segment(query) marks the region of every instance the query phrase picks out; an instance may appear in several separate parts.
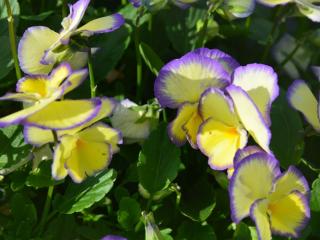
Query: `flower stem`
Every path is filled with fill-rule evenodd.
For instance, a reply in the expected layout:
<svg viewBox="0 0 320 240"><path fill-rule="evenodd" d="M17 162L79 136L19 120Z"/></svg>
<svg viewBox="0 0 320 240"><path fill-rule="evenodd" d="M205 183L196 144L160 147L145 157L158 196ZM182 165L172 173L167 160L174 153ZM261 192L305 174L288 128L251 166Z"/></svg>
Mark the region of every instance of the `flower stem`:
<svg viewBox="0 0 320 240"><path fill-rule="evenodd" d="M19 66L17 51L16 40L14 25L14 19L11 7L9 1L10 0L5 0L5 4L6 4L8 18L7 19L8 23L9 35L11 51L14 62L16 75L17 79L20 79L22 76Z"/></svg>
<svg viewBox="0 0 320 240"><path fill-rule="evenodd" d="M208 10L204 19L204 22L199 34L199 37L196 42L194 46L194 48L204 47L205 43L206 43L206 39L205 39L207 32L209 20L213 15L215 12L220 6L223 2L223 0L219 0L218 2L214 4L210 4Z"/></svg>
<svg viewBox="0 0 320 240"><path fill-rule="evenodd" d="M53 185L48 187L47 196L45 203L44 208L40 222L39 227L39 234L40 236L43 231L43 229L47 221L49 212L51 206L51 202L53 194L54 187Z"/></svg>
<svg viewBox="0 0 320 240"><path fill-rule="evenodd" d="M143 9L142 11L141 8L138 11L138 15L136 21L136 25L134 39L136 56L136 60L137 64L136 69L137 73L136 74L137 82L137 86L136 99L137 103L140 103L142 95L142 60L141 55L139 50L140 40L140 19L143 13Z"/></svg>
<svg viewBox="0 0 320 240"><path fill-rule="evenodd" d="M88 66L89 72L90 84L91 98L97 97L96 96L96 88L94 75L92 62L92 58L91 49L89 49L88 54Z"/></svg>

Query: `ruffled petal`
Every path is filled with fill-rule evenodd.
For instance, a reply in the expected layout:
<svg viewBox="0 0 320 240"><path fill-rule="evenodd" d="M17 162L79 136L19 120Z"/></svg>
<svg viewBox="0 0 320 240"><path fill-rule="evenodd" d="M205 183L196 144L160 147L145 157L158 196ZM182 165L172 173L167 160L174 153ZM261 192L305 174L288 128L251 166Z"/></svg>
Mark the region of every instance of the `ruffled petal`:
<svg viewBox="0 0 320 240"><path fill-rule="evenodd" d="M228 97L220 90L216 88L208 88L202 95L200 101L199 107L199 111L201 115L204 120L211 118L216 121L218 121L230 126L234 126L236 127L240 125L239 120L235 112L232 100Z"/></svg>
<svg viewBox="0 0 320 240"><path fill-rule="evenodd" d="M233 84L242 88L248 94L259 110L262 114L266 122L270 127L271 123L270 116L270 111L272 102L276 99L279 94L278 78L272 67L262 64L250 64L243 67L238 67L235 71L233 77Z"/></svg>
<svg viewBox="0 0 320 240"><path fill-rule="evenodd" d="M267 213L268 211L268 200L266 199L261 199L254 202L250 209L250 216L253 220L255 223L258 235L258 239L261 240L270 240L272 239L270 223L269 222L269 218Z"/></svg>
<svg viewBox="0 0 320 240"><path fill-rule="evenodd" d="M90 127L89 127L78 133L78 135L80 138L89 142L93 141L96 142L104 142L110 144L111 146L112 153L115 153L119 151L117 144L121 144L122 142L122 136L121 132L117 130L112 128L106 124L100 122L95 124Z"/></svg>
<svg viewBox="0 0 320 240"><path fill-rule="evenodd" d="M26 125L25 127L24 125L24 139L27 143L38 147L43 145L54 141L54 139L53 134L51 130L43 129Z"/></svg>
<svg viewBox="0 0 320 240"><path fill-rule="evenodd" d="M53 64L44 65L40 63L42 58L44 55L46 50L50 48L52 44L59 40L59 34L46 27L40 26L35 27L31 27L26 30L23 35L19 43L18 48L18 53L19 63L21 68L25 73L30 74L47 74L52 70Z"/></svg>
<svg viewBox="0 0 320 240"><path fill-rule="evenodd" d="M187 139L193 149L198 149L197 142L197 134L199 130L200 126L203 122L202 118L199 114L198 109L196 109L188 120L182 127L182 128L185 132Z"/></svg>
<svg viewBox="0 0 320 240"><path fill-rule="evenodd" d="M225 70L228 74L230 78L230 82L231 80L231 76L233 72L236 68L240 66L240 64L232 57L230 55L223 52L217 49L200 48L193 51L193 52L202 56L208 57L217 61L222 64Z"/></svg>
<svg viewBox="0 0 320 240"><path fill-rule="evenodd" d="M76 88L82 84L87 77L88 75L88 70L86 69L82 69L80 70L74 71L68 78L65 82L64 94L66 94Z"/></svg>
<svg viewBox="0 0 320 240"><path fill-rule="evenodd" d="M304 0L295 0L297 3L297 5L301 13L308 17L310 19L315 22L320 22L320 8L318 4L319 4L319 0L308 0L310 1Z"/></svg>
<svg viewBox="0 0 320 240"><path fill-rule="evenodd" d="M73 180L75 182L79 183L83 181L87 176L90 176L97 172L102 170L108 166L111 160L112 152L110 144L101 142L93 142L84 140L79 137L76 143L76 148L72 152L70 157L66 159L66 163L65 165L67 169L69 174Z"/></svg>
<svg viewBox="0 0 320 240"><path fill-rule="evenodd" d="M233 160L236 152L239 148L243 148L247 142L247 137L246 132L241 129L235 127L231 127L224 124L218 121L211 119L207 119L201 126L198 133L197 139L197 143L202 153L209 157L209 164L212 169L219 170L223 170L229 168L233 166Z"/></svg>
<svg viewBox="0 0 320 240"><path fill-rule="evenodd" d="M168 126L168 134L172 142L179 146L183 145L186 141L187 140L186 135L186 133L183 127L197 110L198 106L198 104L194 104L186 103L180 106L176 117Z"/></svg>
<svg viewBox="0 0 320 240"><path fill-rule="evenodd" d="M217 61L194 53L189 53L181 58L172 61L165 65L160 71L154 86L155 95L163 107L177 108L180 105L186 102L194 103L198 101L203 91L209 87L216 87L220 88L225 87L228 83L228 75L221 64Z"/></svg>
<svg viewBox="0 0 320 240"><path fill-rule="evenodd" d="M47 106L40 111L33 114L24 120L25 124L42 128L46 129L63 130L77 127L91 120L98 115L101 108L101 100L97 98L93 99L87 100L66 100L52 103Z"/></svg>
<svg viewBox="0 0 320 240"><path fill-rule="evenodd" d="M44 99L36 103L30 107L23 109L17 112L11 114L2 118L0 118L0 127L4 127L15 124L23 123L25 119L43 109L47 107L51 103L57 99L63 94L63 90L61 88L60 90L53 93L50 97L51 98Z"/></svg>
<svg viewBox="0 0 320 240"><path fill-rule="evenodd" d="M226 9L227 13L230 13L233 17L240 18L245 18L251 15L254 10L255 6L255 0L240 0L242 1L236 0L226 0L224 4Z"/></svg>
<svg viewBox="0 0 320 240"><path fill-rule="evenodd" d="M296 168L294 166L290 166L288 170L279 176L275 182L274 190L273 191L270 197L269 197L271 201L275 201L284 197L294 191L298 191L303 194L307 195L309 191L309 186L307 181L300 171Z"/></svg>
<svg viewBox="0 0 320 240"><path fill-rule="evenodd" d="M254 139L265 151L270 153L269 145L271 137L271 133L260 112L256 106L246 92L239 87L231 85L226 89L232 99L235 106L236 111L241 121L245 128L250 134Z"/></svg>
<svg viewBox="0 0 320 240"><path fill-rule="evenodd" d="M113 15L100 18L91 21L77 29L76 32L78 32L85 36L90 36L94 34L101 33L105 33L114 31L121 27L124 23L124 19L121 14L113 14Z"/></svg>
<svg viewBox="0 0 320 240"><path fill-rule="evenodd" d="M278 161L273 157L265 153L256 153L249 156L244 159L238 164L232 177L231 178L229 186L229 190L231 213L232 220L237 223L241 221L244 217L248 216L250 212L250 208L253 203L259 199L266 198L271 191L276 177L280 175L280 170Z"/></svg>
<svg viewBox="0 0 320 240"><path fill-rule="evenodd" d="M273 233L289 237L298 238L301 232L305 227L310 218L310 210L308 200L302 193L297 191L293 192L279 200L275 201L274 203L270 203L268 208L269 212L271 227Z"/></svg>
<svg viewBox="0 0 320 240"><path fill-rule="evenodd" d="M66 62L65 62L63 63L62 63L53 70L50 75L49 80L50 87L54 88L58 88L61 84L72 72L72 70L70 64Z"/></svg>
<svg viewBox="0 0 320 240"><path fill-rule="evenodd" d="M49 94L48 90L48 86L49 82L47 76L41 75L36 75L34 76L29 76L22 78L17 82L16 87L16 91L20 93L30 94L35 96L39 99L44 98Z"/></svg>
<svg viewBox="0 0 320 240"><path fill-rule="evenodd" d="M297 80L293 82L293 83L289 88L287 93L287 97L289 102L293 108L301 112L304 116L307 122L309 122L316 131L320 131L320 122L318 114L318 103L317 99L316 99L308 86L304 81L300 80Z"/></svg>
<svg viewBox="0 0 320 240"><path fill-rule="evenodd" d="M51 170L53 178L57 180L61 180L67 176L68 172L65 166L67 159L71 157L71 155L72 151L76 148L77 138L73 136L68 136L62 139L61 138L61 143L57 145L57 146L54 152L53 163L51 167Z"/></svg>

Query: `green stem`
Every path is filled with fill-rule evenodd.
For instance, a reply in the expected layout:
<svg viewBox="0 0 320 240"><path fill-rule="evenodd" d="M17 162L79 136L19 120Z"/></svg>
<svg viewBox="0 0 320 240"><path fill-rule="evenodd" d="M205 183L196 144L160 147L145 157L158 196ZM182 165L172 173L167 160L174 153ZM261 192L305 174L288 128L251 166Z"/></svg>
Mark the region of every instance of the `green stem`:
<svg viewBox="0 0 320 240"><path fill-rule="evenodd" d="M223 0L219 0L216 4L213 4L209 6L207 13L205 17L204 22L199 34L199 38L198 38L194 47L195 48L204 47L206 40L205 38L207 33L208 26L209 20L213 15L215 12L223 2Z"/></svg>
<svg viewBox="0 0 320 240"><path fill-rule="evenodd" d="M301 159L301 162L311 170L317 173L320 173L320 169L315 168L308 163L305 159Z"/></svg>
<svg viewBox="0 0 320 240"><path fill-rule="evenodd" d="M8 23L9 35L11 51L14 62L16 75L17 79L20 79L22 76L19 66L17 51L16 40L14 25L14 18L12 12L11 6L10 5L9 0L5 0L5 4L6 4L8 18L7 19Z"/></svg>
<svg viewBox="0 0 320 240"><path fill-rule="evenodd" d="M63 0L62 3L62 16L63 18L67 16L67 11L68 7L67 4L67 0Z"/></svg>
<svg viewBox="0 0 320 240"><path fill-rule="evenodd" d="M88 66L89 72L90 84L91 98L97 97L96 96L96 88L94 74L92 62L92 58L91 49L89 49L88 54Z"/></svg>
<svg viewBox="0 0 320 240"><path fill-rule="evenodd" d="M292 58L298 50L302 45L304 42L304 40L300 40L302 41L298 41L297 45L295 47L287 56L279 65L280 68L284 67Z"/></svg>
<svg viewBox="0 0 320 240"><path fill-rule="evenodd" d="M121 5L126 5L127 1L125 0L121 0Z"/></svg>
<svg viewBox="0 0 320 240"><path fill-rule="evenodd" d="M136 26L134 39L136 56L136 60L137 64L136 68L137 74L136 76L137 80L137 88L136 99L137 103L139 103L141 102L142 92L142 58L139 50L140 40L140 27L139 25L140 19L143 13L141 12L143 11L139 11L136 21Z"/></svg>
<svg viewBox="0 0 320 240"><path fill-rule="evenodd" d="M49 212L51 205L51 203L54 187L53 185L48 187L47 196L45 203L44 208L40 222L39 227L39 235L41 235L43 231L43 229L47 221Z"/></svg>

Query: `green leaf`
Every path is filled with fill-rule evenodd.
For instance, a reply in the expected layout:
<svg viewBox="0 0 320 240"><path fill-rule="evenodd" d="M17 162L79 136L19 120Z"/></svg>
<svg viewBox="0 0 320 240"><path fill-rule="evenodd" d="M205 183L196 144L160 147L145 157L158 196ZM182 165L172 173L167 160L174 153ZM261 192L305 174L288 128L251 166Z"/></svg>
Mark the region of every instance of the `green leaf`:
<svg viewBox="0 0 320 240"><path fill-rule="evenodd" d="M52 161L42 161L39 166L30 173L26 180L26 185L30 187L39 188L41 188L59 184L63 182L63 180L57 181L53 180L51 176L51 167Z"/></svg>
<svg viewBox="0 0 320 240"><path fill-rule="evenodd" d="M44 235L46 240L65 239L75 239L75 231L77 226L75 220L75 216L73 215L66 215L62 214L64 215L60 215L52 220L48 225L48 228Z"/></svg>
<svg viewBox="0 0 320 240"><path fill-rule="evenodd" d="M28 239L28 236L30 236L33 226L36 224L37 220L37 214L35 206L31 200L26 196L20 193L17 193L12 197L11 202L11 210L14 221L13 223L14 231L14 232L16 239Z"/></svg>
<svg viewBox="0 0 320 240"><path fill-rule="evenodd" d="M29 154L30 154L31 146L25 143L22 131L22 126L13 125L8 127L0 129L0 143L1 147L0 152L0 169L5 170L1 168L9 168L17 164L21 161L26 159Z"/></svg>
<svg viewBox="0 0 320 240"><path fill-rule="evenodd" d="M150 46L145 43L142 42L139 46L139 49L140 53L144 60L147 66L148 66L152 73L153 73L157 76L159 71L164 64L158 55L154 52Z"/></svg>
<svg viewBox="0 0 320 240"><path fill-rule="evenodd" d="M162 15L166 25L166 31L169 39L171 43L176 51L182 54L187 52L191 50L196 43L199 36L199 29L197 29L197 23L203 19L207 11L203 9L199 9L192 7L188 9L183 11L178 11L174 8L170 9L171 10L163 11Z"/></svg>
<svg viewBox="0 0 320 240"><path fill-rule="evenodd" d="M42 21L44 20L52 14L55 12L51 10L49 11L43 12L37 15L29 15L31 16L21 15L20 18L22 19L30 21Z"/></svg>
<svg viewBox="0 0 320 240"><path fill-rule="evenodd" d="M95 176L90 177L81 184L77 184L71 183L68 187L60 203L57 203L57 210L62 213L71 214L75 212L79 212L91 206L96 202L100 201L111 189L113 185L116 178L116 172L112 169L108 170L105 170Z"/></svg>
<svg viewBox="0 0 320 240"><path fill-rule="evenodd" d="M131 27L128 25L124 25L119 29L115 31L110 33L92 37L92 42L91 46L97 49L93 56L93 65L95 77L98 81L105 79L106 75L116 66L118 62L121 58L129 44L131 39L130 34L131 36Z"/></svg>
<svg viewBox="0 0 320 240"><path fill-rule="evenodd" d="M236 229L234 233L233 239L236 240L247 240L251 239L251 233L249 228L245 223L241 222L240 223L236 225Z"/></svg>
<svg viewBox="0 0 320 240"><path fill-rule="evenodd" d="M178 229L178 233L175 239L178 240L215 240L217 239L214 231L211 226L207 225L202 225L198 223L189 221L187 221L182 223Z"/></svg>
<svg viewBox="0 0 320 240"><path fill-rule="evenodd" d="M312 184L311 197L310 202L310 206L311 210L318 212L320 212L320 178L317 178Z"/></svg>
<svg viewBox="0 0 320 240"><path fill-rule="evenodd" d="M8 35L8 24L7 17L8 17L6 5L4 0L0 1L0 36L7 35ZM19 0L8 0L11 8L12 13L15 18L14 17L15 23L15 27L17 27L18 18L15 16L18 16L20 13L20 7L18 1ZM2 46L2 43L1 44Z"/></svg>
<svg viewBox="0 0 320 240"><path fill-rule="evenodd" d="M290 107L287 101L285 93L282 90L279 97L273 104L271 112L271 119L272 123L271 127L272 135L271 144L271 148L278 160L279 160L282 167L286 168L290 165L296 164L300 161L303 151L303 127L302 122L300 118L299 113Z"/></svg>
<svg viewBox="0 0 320 240"><path fill-rule="evenodd" d="M210 184L207 179L204 177L199 180L195 181L192 185L182 188L182 193L181 198L180 207L182 214L194 221L199 221L203 222L210 216L216 204L215 193L211 182Z"/></svg>
<svg viewBox="0 0 320 240"><path fill-rule="evenodd" d="M10 46L10 41L8 36L0 36L0 50L1 54L0 63L0 79L4 78L12 69L14 65L13 64L13 60L11 55Z"/></svg>
<svg viewBox="0 0 320 240"><path fill-rule="evenodd" d="M139 203L134 199L129 197L125 197L120 201L119 208L119 209L117 213L117 217L118 221L123 228L127 230L128 230L132 229L139 220L141 215L141 209Z"/></svg>
<svg viewBox="0 0 320 240"><path fill-rule="evenodd" d="M152 132L148 139L144 143L141 151L139 155L138 168L138 172L140 184L152 195L168 186L168 184L176 178L178 171L180 163L180 149L173 145L169 139L167 134L166 127L163 123L162 125L159 125L158 129Z"/></svg>

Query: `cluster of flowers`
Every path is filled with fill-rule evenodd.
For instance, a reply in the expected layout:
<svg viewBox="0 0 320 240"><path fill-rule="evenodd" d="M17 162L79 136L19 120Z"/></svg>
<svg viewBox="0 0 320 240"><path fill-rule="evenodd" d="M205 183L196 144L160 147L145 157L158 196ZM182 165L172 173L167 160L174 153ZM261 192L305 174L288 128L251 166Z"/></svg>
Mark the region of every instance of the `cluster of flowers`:
<svg viewBox="0 0 320 240"><path fill-rule="evenodd" d="M70 14L62 22L63 29L59 34L46 27L40 26L28 28L19 43L18 52L20 67L28 75L18 81L16 87L16 93L9 93L0 98L0 100L12 100L24 102L24 109L4 117L0 119L0 126L4 127L14 124L23 124L25 141L35 146L41 146L48 143L57 142L54 151L52 170L52 176L56 179L62 179L69 174L75 182L81 182L88 176L104 168L109 164L113 154L119 150L117 144L122 143L122 137L120 132L101 122L103 118L110 116L116 106L115 100L107 97L76 100L64 99L65 95L80 85L87 78L88 72L85 68L81 69L86 63L89 49L80 49L75 52L71 45L73 36L87 37L93 34L109 32L119 28L124 22L122 16L118 14L96 19L78 28L80 22L90 1L91 0L81 0L70 6Z"/></svg>
<svg viewBox="0 0 320 240"><path fill-rule="evenodd" d="M221 1L211 1L216 4L220 4L224 14L230 18L243 18L247 17L252 14L255 8L256 2L260 3L267 6L272 7L279 5L283 5L292 3L296 3L298 8L301 13L313 21L318 22L320 21L320 7L315 4L319 1L301 0L240 0L225 0ZM143 6L151 11L155 11L163 8L170 2L184 10L192 5L191 4L198 2L199 0L144 0L128 0L134 5L132 6L137 7Z"/></svg>
<svg viewBox="0 0 320 240"><path fill-rule="evenodd" d="M271 239L271 231L277 234L284 234L295 237L305 225L310 216L310 212L307 197L309 189L307 182L299 171L291 166L286 173L281 174L278 162L274 157L269 147L271 133L269 127L271 125L270 114L271 103L277 98L279 91L277 75L270 66L262 64L249 64L241 67L238 62L229 55L217 49L213 50L202 48L186 54L180 58L167 63L160 71L154 86L155 95L162 107L178 108L177 116L168 126L168 133L172 142L179 146L188 141L193 148L198 149L209 158L209 166L215 170L228 170L230 181L229 191L231 202L231 210L233 221L237 223L245 217L250 216L256 223L260 239ZM249 133L260 147L246 147Z"/></svg>

